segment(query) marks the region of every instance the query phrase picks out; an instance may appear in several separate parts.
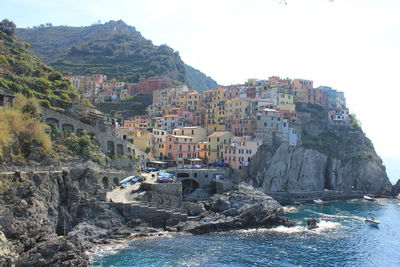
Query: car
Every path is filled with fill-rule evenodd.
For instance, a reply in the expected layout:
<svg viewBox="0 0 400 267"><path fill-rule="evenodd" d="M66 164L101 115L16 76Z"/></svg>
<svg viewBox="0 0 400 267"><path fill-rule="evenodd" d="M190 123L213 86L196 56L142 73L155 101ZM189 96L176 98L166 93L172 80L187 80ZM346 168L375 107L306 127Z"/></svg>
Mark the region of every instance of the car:
<svg viewBox="0 0 400 267"><path fill-rule="evenodd" d="M209 166L214 167L230 167L230 164L226 163L227 162L223 162L215 161L217 162L210 163Z"/></svg>
<svg viewBox="0 0 400 267"><path fill-rule="evenodd" d="M174 179L166 177L161 178L157 179L157 183L170 183L174 182Z"/></svg>

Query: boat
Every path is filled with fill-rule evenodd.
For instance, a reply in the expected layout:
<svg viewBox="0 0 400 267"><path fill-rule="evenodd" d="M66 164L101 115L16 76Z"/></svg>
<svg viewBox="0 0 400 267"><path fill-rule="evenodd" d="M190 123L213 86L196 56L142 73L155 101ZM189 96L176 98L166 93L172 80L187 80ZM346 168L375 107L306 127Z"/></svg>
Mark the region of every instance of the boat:
<svg viewBox="0 0 400 267"><path fill-rule="evenodd" d="M367 195L363 195L365 196L363 198L368 201L374 201L375 199L374 198Z"/></svg>
<svg viewBox="0 0 400 267"><path fill-rule="evenodd" d="M294 202L293 203L293 204L298 206L302 206L302 203L300 201L296 201Z"/></svg>
<svg viewBox="0 0 400 267"><path fill-rule="evenodd" d="M324 202L320 199L314 199L313 202L317 204L323 204Z"/></svg>
<svg viewBox="0 0 400 267"><path fill-rule="evenodd" d="M373 218L366 218L365 221L367 223L369 223L373 225L377 225L380 224L380 221L376 220Z"/></svg>

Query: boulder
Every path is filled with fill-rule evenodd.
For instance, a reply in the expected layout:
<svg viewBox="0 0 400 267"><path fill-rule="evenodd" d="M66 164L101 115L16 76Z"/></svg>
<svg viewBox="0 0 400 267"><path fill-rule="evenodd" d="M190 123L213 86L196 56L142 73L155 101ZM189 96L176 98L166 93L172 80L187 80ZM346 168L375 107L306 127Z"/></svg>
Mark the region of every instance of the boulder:
<svg viewBox="0 0 400 267"><path fill-rule="evenodd" d="M318 219L314 218L309 218L311 219L307 219L307 228L308 230L312 230L318 228L318 225L317 225L320 221Z"/></svg>

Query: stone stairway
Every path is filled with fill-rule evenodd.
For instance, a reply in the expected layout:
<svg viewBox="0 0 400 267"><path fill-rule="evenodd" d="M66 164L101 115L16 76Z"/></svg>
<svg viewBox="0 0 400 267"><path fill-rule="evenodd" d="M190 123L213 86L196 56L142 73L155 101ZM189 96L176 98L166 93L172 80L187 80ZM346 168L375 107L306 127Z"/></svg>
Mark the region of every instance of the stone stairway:
<svg viewBox="0 0 400 267"><path fill-rule="evenodd" d="M149 215L160 217L172 218L176 219L180 221L186 221L190 218L187 214L182 211L178 209L177 209L155 206L154 203L137 201L131 201L129 202L123 203L132 206L130 207L135 207L138 211L144 215L144 214Z"/></svg>

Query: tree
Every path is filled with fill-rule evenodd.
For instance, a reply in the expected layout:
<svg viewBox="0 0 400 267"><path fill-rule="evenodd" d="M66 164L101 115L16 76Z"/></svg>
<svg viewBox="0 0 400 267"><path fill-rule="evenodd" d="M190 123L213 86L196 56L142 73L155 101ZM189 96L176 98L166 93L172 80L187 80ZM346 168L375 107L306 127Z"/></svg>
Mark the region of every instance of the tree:
<svg viewBox="0 0 400 267"><path fill-rule="evenodd" d="M15 34L16 29L16 25L11 21L7 20L9 19L4 19L4 20L0 22L0 30L4 32L5 33L10 36L14 36Z"/></svg>

